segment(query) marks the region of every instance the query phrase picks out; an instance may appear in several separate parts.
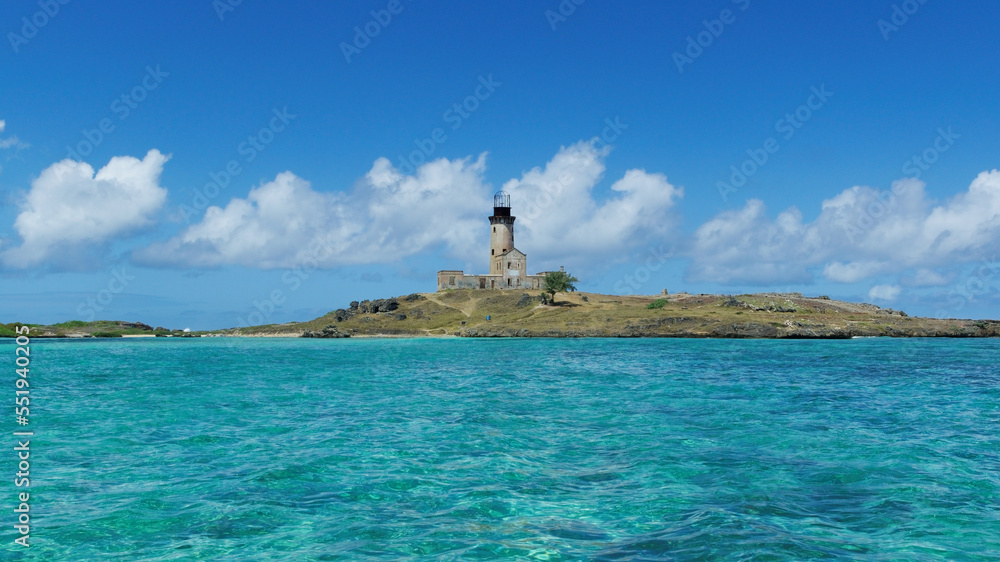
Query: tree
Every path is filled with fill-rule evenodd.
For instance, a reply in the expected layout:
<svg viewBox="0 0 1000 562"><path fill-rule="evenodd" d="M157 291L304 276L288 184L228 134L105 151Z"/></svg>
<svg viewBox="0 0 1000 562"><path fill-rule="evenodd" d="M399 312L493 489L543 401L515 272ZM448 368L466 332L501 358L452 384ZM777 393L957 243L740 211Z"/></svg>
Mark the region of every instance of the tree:
<svg viewBox="0 0 1000 562"><path fill-rule="evenodd" d="M555 294L558 292L571 292L576 291L576 287L572 284L580 280L563 271L546 273L542 292L551 294L550 302L555 304Z"/></svg>

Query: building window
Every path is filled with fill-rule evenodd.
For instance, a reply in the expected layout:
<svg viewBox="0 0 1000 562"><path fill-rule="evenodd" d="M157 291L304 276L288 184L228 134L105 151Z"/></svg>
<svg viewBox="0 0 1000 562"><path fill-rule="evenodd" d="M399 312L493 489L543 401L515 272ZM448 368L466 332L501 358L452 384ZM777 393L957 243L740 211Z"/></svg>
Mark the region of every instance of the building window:
<svg viewBox="0 0 1000 562"><path fill-rule="evenodd" d="M491 255L495 255L495 249L491 249Z"/></svg>
<svg viewBox="0 0 1000 562"><path fill-rule="evenodd" d="M494 234L496 232L496 228L494 225L493 230Z"/></svg>
<svg viewBox="0 0 1000 562"><path fill-rule="evenodd" d="M511 279L509 278L508 277L507 282L508 287L512 286L511 285Z"/></svg>
<svg viewBox="0 0 1000 562"><path fill-rule="evenodd" d="M450 276L449 279L449 285L455 286L455 278L454 276Z"/></svg>
<svg viewBox="0 0 1000 562"><path fill-rule="evenodd" d="M511 262L508 262L507 265L508 269L511 268Z"/></svg>

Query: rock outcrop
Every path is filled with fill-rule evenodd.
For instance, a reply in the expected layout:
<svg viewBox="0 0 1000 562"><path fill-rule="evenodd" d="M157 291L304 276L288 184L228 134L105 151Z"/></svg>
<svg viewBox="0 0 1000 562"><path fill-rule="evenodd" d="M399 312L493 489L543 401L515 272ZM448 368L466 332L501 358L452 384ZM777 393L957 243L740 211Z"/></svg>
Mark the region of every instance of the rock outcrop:
<svg viewBox="0 0 1000 562"><path fill-rule="evenodd" d="M521 308L543 302L543 298L540 296L536 296L534 297L526 293L524 293L517 302L515 306Z"/></svg>
<svg viewBox="0 0 1000 562"><path fill-rule="evenodd" d="M750 322L744 323L736 323L723 325L715 327L711 333L713 337L736 338L774 338L778 336L778 328L772 325Z"/></svg>
<svg viewBox="0 0 1000 562"><path fill-rule="evenodd" d="M360 302L354 301L350 304L352 312L365 314L388 313L395 311L399 308L399 301L395 298L379 299L370 301L366 300Z"/></svg>
<svg viewBox="0 0 1000 562"><path fill-rule="evenodd" d="M332 314L337 322L343 322L352 318L360 314L384 314L388 315L399 309L400 305L396 298L391 298L387 299L382 299L358 301L351 301L349 309L337 309ZM416 294L411 294L403 299L407 301L413 301L426 298ZM405 314L396 314L397 319L401 320L406 318Z"/></svg>
<svg viewBox="0 0 1000 562"><path fill-rule="evenodd" d="M793 303L787 300L782 304L778 304L772 301L763 306L757 305L738 299L734 296L730 295L720 304L725 307L741 308L761 312L768 312L791 313L798 312Z"/></svg>

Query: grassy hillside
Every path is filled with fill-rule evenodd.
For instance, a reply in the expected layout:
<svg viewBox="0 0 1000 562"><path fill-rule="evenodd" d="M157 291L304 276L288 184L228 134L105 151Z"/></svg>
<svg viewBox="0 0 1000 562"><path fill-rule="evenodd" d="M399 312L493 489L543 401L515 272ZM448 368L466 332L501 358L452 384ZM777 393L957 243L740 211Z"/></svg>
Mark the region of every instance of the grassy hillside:
<svg viewBox="0 0 1000 562"><path fill-rule="evenodd" d="M219 335L299 335L332 327L339 333L355 336L378 335L420 336L451 335L478 337L522 336L527 337L673 337L836 338L858 336L942 336L975 337L1000 335L1000 322L917 318L873 305L830 300L826 297L805 297L797 293L780 294L770 293L731 296L678 294L666 296L615 296L585 293L559 294L555 305L541 305L540 291L495 291L451 290L438 293L417 294L391 299L399 306L389 311L364 312L365 302L354 308L339 309L309 322L259 326L223 331Z"/></svg>

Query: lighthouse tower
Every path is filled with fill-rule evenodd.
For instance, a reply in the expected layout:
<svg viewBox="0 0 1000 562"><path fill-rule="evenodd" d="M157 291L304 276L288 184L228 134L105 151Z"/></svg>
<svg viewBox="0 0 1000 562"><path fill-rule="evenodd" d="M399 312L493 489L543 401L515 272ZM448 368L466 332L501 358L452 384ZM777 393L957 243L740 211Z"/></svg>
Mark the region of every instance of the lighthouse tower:
<svg viewBox="0 0 1000 562"><path fill-rule="evenodd" d="M498 263L499 257L514 248L514 222L517 217L511 216L510 196L502 191L494 194L494 208L493 215L489 217L491 228L490 259L491 265ZM491 268L491 273L499 273L500 269L495 266Z"/></svg>
<svg viewBox="0 0 1000 562"><path fill-rule="evenodd" d="M494 196L494 206L493 215L489 217L491 233L490 256L490 274L503 276L498 281L501 288L520 288L526 286L526 256L514 247L514 222L517 217L511 216L510 196L503 191L499 191Z"/></svg>

